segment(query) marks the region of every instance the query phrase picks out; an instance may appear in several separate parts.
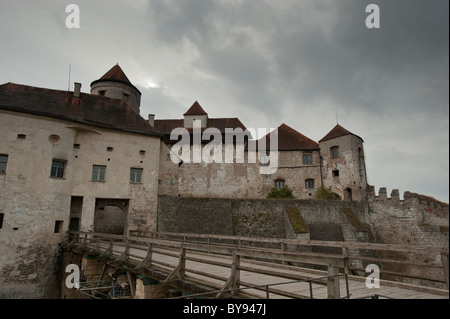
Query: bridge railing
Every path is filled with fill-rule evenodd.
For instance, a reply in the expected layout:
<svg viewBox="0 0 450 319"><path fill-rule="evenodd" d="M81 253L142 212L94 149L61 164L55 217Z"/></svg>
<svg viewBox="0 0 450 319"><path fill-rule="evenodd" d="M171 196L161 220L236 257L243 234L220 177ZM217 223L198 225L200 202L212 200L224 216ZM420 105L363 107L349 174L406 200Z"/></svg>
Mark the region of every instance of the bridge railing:
<svg viewBox="0 0 450 319"><path fill-rule="evenodd" d="M329 298L340 298L339 269L345 266L342 256L322 253L303 253L278 249L252 246L247 244L230 242L230 238L211 238L211 242L185 237L175 238L180 235L154 233L150 236L136 236L136 234L124 236L96 233L68 232L65 243L65 248L77 248L84 252L95 255L99 258L106 259L113 264L123 262L132 263L135 269L148 268L163 270L169 273L163 280L167 282L179 279L189 279L205 286L210 286L223 292L231 289L233 293L244 294L236 288L256 286L252 288L256 290L264 289L252 283L241 281L240 275L241 271L246 271L295 280L309 279L304 276L280 271L249 266L241 264L241 260L249 259L282 264L282 262L301 263L312 265L321 265L328 270L327 280L320 279L314 280L314 284L326 286ZM188 261L206 265L210 265L226 268L230 272L229 276L218 275L214 273L186 266ZM270 287L269 292L276 295L297 298L308 297ZM172 260L153 258L155 254L167 256ZM221 240L216 244L216 239Z"/></svg>
<svg viewBox="0 0 450 319"><path fill-rule="evenodd" d="M184 233L129 231L130 236L145 238L164 238L186 242L196 242L207 243L211 245L228 245L242 247L255 247L285 251L293 251L311 257L321 253L341 256L345 264L341 270L346 274L352 274L364 276L368 265L378 265L382 278L396 281L428 286L449 289L449 247L414 246L408 245L350 242L287 239L277 238L260 238L240 236ZM289 260L283 260L282 264L288 264Z"/></svg>
<svg viewBox="0 0 450 319"><path fill-rule="evenodd" d="M128 236L94 233L68 232L65 243L91 252L115 262L132 262L136 269L150 267L161 269L167 272L166 281L185 278L193 278L207 286L212 279L215 283L212 287L223 291L232 290L237 292L236 288L254 286L254 284L242 281L240 277L241 271L248 271L295 280L311 279L281 271L292 266L305 266L327 270L328 280L315 280L316 284L327 286L329 298L340 298L339 273L347 275L357 272L364 275L365 265L369 263L376 264L380 267L381 275L392 276L417 280L426 280L436 283L448 285L448 249L350 242L341 242L268 238L179 233L130 231ZM226 277L185 266L188 261L228 268L231 276ZM241 260L252 260L254 264L277 263L280 271L269 270L242 264ZM291 297L299 298L300 296L271 288L271 293ZM155 253L168 257L170 261L153 258ZM209 281L198 279L207 277ZM216 260L210 256L217 256ZM226 256L228 260L220 258ZM416 269L423 269L419 273Z"/></svg>

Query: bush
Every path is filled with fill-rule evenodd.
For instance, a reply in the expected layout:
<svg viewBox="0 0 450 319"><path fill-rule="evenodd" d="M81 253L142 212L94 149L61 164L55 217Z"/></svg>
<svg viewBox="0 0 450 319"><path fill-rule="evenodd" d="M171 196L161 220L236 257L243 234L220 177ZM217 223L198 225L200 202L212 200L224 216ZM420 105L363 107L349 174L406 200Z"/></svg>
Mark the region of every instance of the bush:
<svg viewBox="0 0 450 319"><path fill-rule="evenodd" d="M266 198L281 198L294 199L295 197L293 196L292 189L286 186L280 189L278 189L272 188L271 193L270 191Z"/></svg>
<svg viewBox="0 0 450 319"><path fill-rule="evenodd" d="M341 196L331 190L331 187L329 188L322 187L318 189L316 193L315 198L321 200L341 200Z"/></svg>

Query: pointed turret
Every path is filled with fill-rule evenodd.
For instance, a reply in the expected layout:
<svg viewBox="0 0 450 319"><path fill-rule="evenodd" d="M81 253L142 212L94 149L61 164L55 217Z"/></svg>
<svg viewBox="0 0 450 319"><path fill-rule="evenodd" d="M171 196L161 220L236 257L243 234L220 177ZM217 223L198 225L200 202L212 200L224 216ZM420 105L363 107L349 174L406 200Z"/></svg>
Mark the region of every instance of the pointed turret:
<svg viewBox="0 0 450 319"><path fill-rule="evenodd" d="M206 128L208 123L208 115L200 105L196 100L193 105L190 107L186 113L184 113L184 127L187 128L193 128L193 121L198 120L202 121L201 122L201 128Z"/></svg>
<svg viewBox="0 0 450 319"><path fill-rule="evenodd" d="M340 125L338 123L328 134L319 141L319 143L322 142L336 138L348 135L353 135L360 138L360 137L352 133Z"/></svg>
<svg viewBox="0 0 450 319"><path fill-rule="evenodd" d="M121 99L123 100L138 113L139 113L141 93L130 81L123 71L121 67L117 64L107 72L99 79L91 83L91 94L104 96Z"/></svg>

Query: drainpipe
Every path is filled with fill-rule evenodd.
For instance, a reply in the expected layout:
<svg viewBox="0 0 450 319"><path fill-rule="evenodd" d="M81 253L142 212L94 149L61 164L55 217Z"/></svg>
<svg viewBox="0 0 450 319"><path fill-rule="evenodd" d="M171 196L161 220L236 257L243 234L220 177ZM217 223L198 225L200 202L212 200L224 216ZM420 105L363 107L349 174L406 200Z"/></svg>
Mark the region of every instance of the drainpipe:
<svg viewBox="0 0 450 319"><path fill-rule="evenodd" d="M320 174L321 184L321 188L323 188L323 181L322 166L322 159L323 161L320 150L319 148L319 160Z"/></svg>

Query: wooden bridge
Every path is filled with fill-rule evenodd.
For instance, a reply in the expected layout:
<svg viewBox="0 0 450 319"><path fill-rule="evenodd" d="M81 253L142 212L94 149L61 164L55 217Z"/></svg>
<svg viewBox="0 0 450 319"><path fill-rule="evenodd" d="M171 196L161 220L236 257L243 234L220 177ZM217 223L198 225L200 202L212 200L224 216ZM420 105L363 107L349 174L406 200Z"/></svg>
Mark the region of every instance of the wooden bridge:
<svg viewBox="0 0 450 319"><path fill-rule="evenodd" d="M400 245L348 242L316 241L304 241L289 239L258 238L196 234L131 231L128 236L123 236L97 233L68 232L63 246L65 250L91 256L114 267L120 267L127 270L128 274L143 275L200 298L351 298L394 298L404 299L449 298L448 259L449 249ZM367 288L376 284L375 280L367 277L366 268L369 264L378 266L380 270L379 288ZM131 284L131 294L134 294L134 288Z"/></svg>

